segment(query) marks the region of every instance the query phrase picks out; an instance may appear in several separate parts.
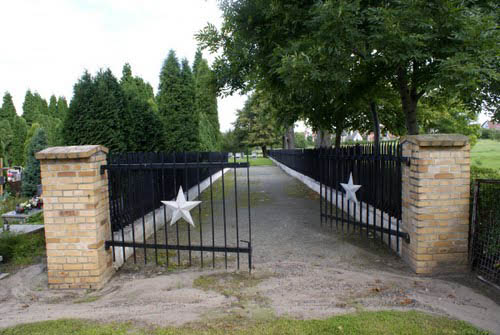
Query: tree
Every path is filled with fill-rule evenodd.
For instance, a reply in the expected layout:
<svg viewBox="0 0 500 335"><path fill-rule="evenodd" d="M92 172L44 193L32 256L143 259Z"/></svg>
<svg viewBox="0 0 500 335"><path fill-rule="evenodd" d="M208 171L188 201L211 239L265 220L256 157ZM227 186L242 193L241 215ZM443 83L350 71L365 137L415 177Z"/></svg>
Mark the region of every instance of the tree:
<svg viewBox="0 0 500 335"><path fill-rule="evenodd" d="M123 92L117 80L109 69L104 71L100 70L94 78L86 71L74 87L74 95L69 107L68 115L64 121L63 130L64 144L71 145L99 144L108 147L111 152L127 152L130 143L129 136L132 119L125 108L125 101Z"/></svg>
<svg viewBox="0 0 500 335"><path fill-rule="evenodd" d="M217 95L217 90L215 84L215 79L213 71L209 67L207 61L201 57L201 51L198 49L193 67L194 71L195 87L195 107L200 119L200 149L208 151L214 151L218 150L220 143L220 128L218 116Z"/></svg>
<svg viewBox="0 0 500 335"><path fill-rule="evenodd" d="M35 157L35 153L39 152L47 147L47 140L43 128L37 129L28 146L28 152L26 164L26 167L23 173L22 192L23 196L31 197L37 193L37 186L41 183L40 172L40 165L39 161Z"/></svg>
<svg viewBox="0 0 500 335"><path fill-rule="evenodd" d="M13 134L15 134L12 145L10 156L12 160L12 164L19 166L23 165L25 160L24 149L24 145L26 140L27 132L27 128L26 121L21 117L16 115L13 122L12 127Z"/></svg>
<svg viewBox="0 0 500 335"><path fill-rule="evenodd" d="M174 51L170 50L161 70L159 88L157 96L158 109L159 113L163 120L165 126L166 140L165 147L168 152L179 152L183 151L196 150L199 146L198 137L199 139L198 117L194 108L194 84L191 71L187 62L184 59L182 69L176 56Z"/></svg>
<svg viewBox="0 0 500 335"><path fill-rule="evenodd" d="M56 114L57 116L60 120L64 120L65 119L69 108L67 103L66 98L61 96L61 97L58 98L57 103L57 112Z"/></svg>
<svg viewBox="0 0 500 335"><path fill-rule="evenodd" d="M264 93L257 91L250 96L245 103L243 109L237 111L237 118L234 124L235 129L234 132L238 142L247 147L256 146L260 147L265 157L267 156L267 149L268 147L279 143L280 135L279 128L276 124L274 117L275 112L271 103L266 98Z"/></svg>
<svg viewBox="0 0 500 335"><path fill-rule="evenodd" d="M132 75L132 71L129 64L125 64L122 71L122 77L120 81L120 85L124 94L126 113L132 117L128 139L130 142L127 149L131 151L153 152L162 150L165 144L165 132L161 119L154 110L154 99L153 90L150 84L145 82L142 78Z"/></svg>
<svg viewBox="0 0 500 335"><path fill-rule="evenodd" d="M1 120L5 119L9 121L12 121L17 115L15 107L13 102L12 97L9 92L5 92L4 96L3 97L3 101L2 105L0 109L0 118Z"/></svg>
<svg viewBox="0 0 500 335"><path fill-rule="evenodd" d="M278 108L278 113L287 113L295 119L301 116L318 128L324 127L338 134L341 130L358 126L360 110L351 107L365 100L365 109L369 112L379 87L389 88L398 94L400 101L399 113L403 115L409 134L418 134L418 103L423 96L430 93L453 96L457 94L477 112L484 97L498 97L498 60L500 37L496 29L497 5L492 1L477 2L453 0L430 2L425 0L380 2L352 1L277 1L246 0L220 2L225 17L221 31L209 24L197 37L205 48L221 52L214 63L219 90L231 93L240 89L251 89L257 85L300 105L301 109ZM366 95L360 93L360 83L371 83Z"/></svg>
<svg viewBox="0 0 500 335"><path fill-rule="evenodd" d="M48 111L48 115L55 118L59 118L58 114L57 113L57 98L53 95L52 94L49 100Z"/></svg>
<svg viewBox="0 0 500 335"><path fill-rule="evenodd" d="M14 138L14 134L13 134L10 122L6 119L1 119L0 122L0 157L4 158L8 165L12 160L11 155L10 157L12 143Z"/></svg>

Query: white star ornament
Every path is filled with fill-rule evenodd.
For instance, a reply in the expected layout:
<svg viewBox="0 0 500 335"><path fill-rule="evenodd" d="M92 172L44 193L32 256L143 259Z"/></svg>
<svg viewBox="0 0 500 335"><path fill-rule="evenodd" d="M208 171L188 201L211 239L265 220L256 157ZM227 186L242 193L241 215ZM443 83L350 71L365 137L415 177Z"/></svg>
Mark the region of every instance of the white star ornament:
<svg viewBox="0 0 500 335"><path fill-rule="evenodd" d="M355 194L361 187L361 185L354 185L353 182L352 173L351 173L347 184L343 183L341 183L341 185L344 189L346 193L347 199L348 201L351 200L355 202L356 203L358 203L358 201Z"/></svg>
<svg viewBox="0 0 500 335"><path fill-rule="evenodd" d="M176 201L161 201L164 205L168 207L172 212L172 216L171 220L170 225L172 225L182 218L194 227L195 226L193 220L189 211L201 203L201 201L186 201L183 191L181 186L178 193Z"/></svg>

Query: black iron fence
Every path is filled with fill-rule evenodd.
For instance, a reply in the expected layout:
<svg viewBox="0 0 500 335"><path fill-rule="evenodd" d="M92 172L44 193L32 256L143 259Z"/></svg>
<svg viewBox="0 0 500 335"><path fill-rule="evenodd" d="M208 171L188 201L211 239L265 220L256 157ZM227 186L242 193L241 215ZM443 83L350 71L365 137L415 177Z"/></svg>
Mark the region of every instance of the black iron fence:
<svg viewBox="0 0 500 335"><path fill-rule="evenodd" d="M500 199L500 180L495 180L477 179L474 184L474 189L472 219L470 239L470 257L472 268L476 270L477 274L482 278L500 287L500 207L497 200Z"/></svg>
<svg viewBox="0 0 500 335"><path fill-rule="evenodd" d="M159 207L159 201L175 198L179 185L186 191L197 184L199 180L203 180L222 169L222 164L228 162L228 154L216 152L186 152L184 153L132 153L110 154L108 158L108 166L103 168L109 170L109 190L111 223L112 231L117 231L151 211ZM199 170L191 168L193 164L199 165ZM167 165L172 168L164 169ZM153 194L155 199L150 199Z"/></svg>
<svg viewBox="0 0 500 335"><path fill-rule="evenodd" d="M343 229L352 227L354 231L358 228L360 233L365 233L373 236L378 235L384 240L383 234L387 234L386 242L391 246L392 240L389 236L397 236L408 240L408 234L400 231L400 227L402 212L402 170L401 165L409 161L402 155L402 147L397 143L382 144L379 148L372 145L356 145L337 148L319 149L277 150L270 151L270 156L290 168L319 182L321 198L320 202L321 222L329 222ZM358 204L346 200L341 183L347 183L352 173L354 183L362 186L356 193L356 198L364 204ZM399 238L395 238L396 248L399 251Z"/></svg>
<svg viewBox="0 0 500 335"><path fill-rule="evenodd" d="M159 264L159 250L165 251L166 265L170 262L169 249L176 252L177 264L181 264L181 251L187 251L189 266L192 262L192 251L200 252L201 267L203 265L204 253L212 254L212 265L215 266L215 253L223 253L227 268L228 253L236 253L238 269L240 265L239 253L248 253L249 259L248 264L251 269L251 235L248 161L244 163L228 162L228 154L215 152L196 152L192 153L136 153L114 154L109 156L107 165L102 166L102 172L107 171L108 176L111 229L111 239L105 243L107 247L112 247L114 260L116 260L115 248L119 247L123 262L128 258L127 250L132 250L134 262L137 261L136 250L143 250L144 262L148 262L147 249L154 249L154 261ZM237 185L237 168L246 168L244 185L248 190L248 220L245 229L245 242L248 247L240 247L240 241L237 196L234 196L236 216L226 217L226 207L224 175L223 171L229 168L233 171L234 194L238 194ZM197 223L193 227L185 222L180 229L178 222L172 229L168 226L169 214L161 202L175 199L181 186L188 201L189 199L189 189L193 190L196 197L200 198L202 182L211 196L195 211ZM222 183L215 194L212 176L218 172L222 172L220 176ZM229 240L229 227L236 227L235 240ZM215 205L220 205L223 215L218 216L214 211ZM222 193L222 199L215 198ZM208 224L208 228L202 227Z"/></svg>

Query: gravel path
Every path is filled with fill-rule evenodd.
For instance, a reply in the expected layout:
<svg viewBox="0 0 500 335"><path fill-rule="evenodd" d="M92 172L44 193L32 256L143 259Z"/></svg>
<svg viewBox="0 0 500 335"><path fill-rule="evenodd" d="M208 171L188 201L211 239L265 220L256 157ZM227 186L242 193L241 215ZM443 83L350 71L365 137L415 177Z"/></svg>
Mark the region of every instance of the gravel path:
<svg viewBox="0 0 500 335"><path fill-rule="evenodd" d="M0 327L41 320L74 317L108 321L130 321L159 325L176 325L235 315L253 318L284 316L295 318L321 318L357 310L402 309L418 309L467 321L499 334L500 297L498 292L467 275L431 278L414 275L398 256L378 242L342 233L319 224L319 201L317 195L276 167L252 167L251 172L252 235L254 252L252 276L245 275L247 267L246 255L241 255L241 273L235 273L236 261L234 254L228 257L228 273L224 269L224 259L218 256L215 269L199 269L199 254L193 253L193 267L170 269L161 266L134 264L130 261L120 270L103 290L91 293L72 291L50 291L46 289L46 270L42 264L29 267L0 282ZM244 191L242 172L238 172L240 239L246 239L248 233ZM234 210L234 193L227 192L226 212L230 245L235 241ZM220 201L216 205L216 223L221 224L222 208ZM210 231L204 224L202 235L203 241L211 241ZM211 255L205 254L203 259L211 261ZM216 235L217 244L223 241ZM199 229L193 238L199 238ZM187 261L184 253L181 260Z"/></svg>

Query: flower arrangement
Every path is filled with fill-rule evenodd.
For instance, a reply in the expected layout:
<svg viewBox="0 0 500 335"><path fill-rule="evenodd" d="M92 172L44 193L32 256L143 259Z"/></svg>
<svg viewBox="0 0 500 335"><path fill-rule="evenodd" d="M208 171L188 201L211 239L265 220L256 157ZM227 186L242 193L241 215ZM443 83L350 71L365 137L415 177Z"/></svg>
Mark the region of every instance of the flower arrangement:
<svg viewBox="0 0 500 335"><path fill-rule="evenodd" d="M25 202L16 205L16 213L20 214L28 212L33 209L41 209L43 206L43 202L42 198L37 197L33 197L33 198Z"/></svg>

